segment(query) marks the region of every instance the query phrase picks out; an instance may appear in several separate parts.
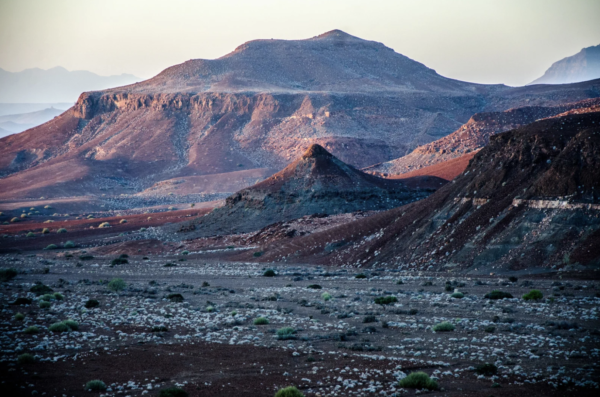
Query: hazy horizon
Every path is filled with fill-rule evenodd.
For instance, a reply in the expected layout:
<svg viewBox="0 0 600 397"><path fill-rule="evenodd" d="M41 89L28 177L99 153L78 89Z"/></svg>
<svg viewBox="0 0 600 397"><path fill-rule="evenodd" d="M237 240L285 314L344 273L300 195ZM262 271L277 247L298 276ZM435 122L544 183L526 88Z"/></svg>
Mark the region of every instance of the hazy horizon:
<svg viewBox="0 0 600 397"><path fill-rule="evenodd" d="M3 0L0 5L0 68L12 72L33 68L49 69L58 66L71 70L87 70L102 76L130 74L146 79L175 64L196 58L213 59L225 55L244 42L257 39L306 39L333 29L339 29L364 39L377 41L435 70L443 76L478 83L501 83L509 85L524 85L539 77L556 61L579 52L582 48L600 44L600 25L596 22L600 11L600 2L591 0L561 1L476 1L470 0L447 2L442 0L406 1L306 1L301 3L260 0L249 2L234 0L223 2L174 0L167 4L157 1L88 1L58 0L50 2Z"/></svg>

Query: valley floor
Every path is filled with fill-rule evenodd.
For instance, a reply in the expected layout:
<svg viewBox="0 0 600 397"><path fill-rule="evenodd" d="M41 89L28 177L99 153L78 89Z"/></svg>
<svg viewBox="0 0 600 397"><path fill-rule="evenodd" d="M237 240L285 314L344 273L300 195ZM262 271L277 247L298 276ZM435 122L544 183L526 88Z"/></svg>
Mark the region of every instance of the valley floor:
<svg viewBox="0 0 600 397"><path fill-rule="evenodd" d="M268 266L258 263L234 263L207 259L200 254L174 255L143 253L128 256L126 264L110 265L117 255L104 256L78 249L70 251L71 257L50 252L25 255L2 255L0 267L17 269L17 277L1 284L0 345L0 369L2 389L13 395L77 396L94 394L83 390L86 382L99 378L109 386L104 396L154 396L161 389L178 384L193 396L271 396L281 387L294 384L307 396L413 395L421 391L400 388L397 381L412 371L421 370L437 378L440 389L426 394L452 396L530 396L596 395L598 389L600 344L598 309L600 302L598 282L565 275L554 280L543 276L512 282L494 277L480 277L374 270L357 279L353 270L289 264L275 266L276 277L262 276ZM39 297L28 291L40 281L64 298ZM68 319L74 319L80 326L68 332L50 332L50 325ZM483 296L496 289L512 293L514 299L490 300ZM532 289L541 290L544 300L527 302L520 297ZM495 364L497 374L478 374L474 368L485 363ZM122 278L127 286L118 292L110 290L107 280ZM452 332L433 332L433 325L446 321L455 326ZM398 302L385 306L373 303L378 296L395 296ZM32 364L17 363L18 355L31 352L38 359ZM15 305L17 298L32 298L31 304ZM99 307L84 308L89 299L98 300ZM254 325L255 318L268 318L268 324ZM35 325L39 332L30 335L22 331ZM47 309L38 305L41 298L51 303ZM451 296L456 289L465 295L460 299ZM294 329L287 334L277 331L285 327ZM24 314L23 320L14 319L17 312Z"/></svg>

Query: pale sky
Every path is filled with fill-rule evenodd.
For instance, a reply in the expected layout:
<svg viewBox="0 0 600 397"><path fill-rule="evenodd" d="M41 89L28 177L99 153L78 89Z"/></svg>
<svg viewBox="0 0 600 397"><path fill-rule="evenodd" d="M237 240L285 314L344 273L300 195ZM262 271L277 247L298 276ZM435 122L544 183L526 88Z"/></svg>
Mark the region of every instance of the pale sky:
<svg viewBox="0 0 600 397"><path fill-rule="evenodd" d="M365 39L381 42L394 50L426 65L446 77L478 83L503 83L509 85L523 85L539 77L553 62L576 53L585 47L600 44L600 0L367 0L363 1L347 0L227 0L213 1L159 0L0 0L0 68L13 72L35 67L46 69L60 65L70 70L87 70L103 75L130 73L143 78L151 77L167 67L195 58L213 59L225 55L244 42L255 39L305 39L336 28Z"/></svg>

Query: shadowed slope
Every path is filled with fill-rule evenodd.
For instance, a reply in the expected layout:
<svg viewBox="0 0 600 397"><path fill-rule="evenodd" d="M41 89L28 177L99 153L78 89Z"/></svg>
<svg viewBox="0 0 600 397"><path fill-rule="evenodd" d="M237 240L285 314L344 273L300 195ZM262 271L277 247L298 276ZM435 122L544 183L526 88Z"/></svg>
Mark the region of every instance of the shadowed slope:
<svg viewBox="0 0 600 397"><path fill-rule="evenodd" d="M224 207L216 209L210 214L197 220L194 224L196 230L181 237L186 238L219 234L229 234L256 230L272 223L289 220L312 214L336 214L364 210L381 210L396 207L426 196L431 193L431 190L413 190L408 188L401 182L379 178L362 172L344 163L332 155L319 145L312 145L302 157L278 173L255 185L242 190L227 198ZM195 228L188 225L182 229L189 230Z"/></svg>

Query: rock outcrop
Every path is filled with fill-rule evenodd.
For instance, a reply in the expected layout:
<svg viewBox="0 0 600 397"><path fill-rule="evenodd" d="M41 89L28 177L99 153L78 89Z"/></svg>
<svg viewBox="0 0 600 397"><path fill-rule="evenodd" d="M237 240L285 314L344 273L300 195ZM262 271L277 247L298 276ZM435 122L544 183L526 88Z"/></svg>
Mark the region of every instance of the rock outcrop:
<svg viewBox="0 0 600 397"><path fill-rule="evenodd" d="M299 218L306 215L318 214L322 216L358 211L383 210L400 206L428 196L434 189L411 189L400 181L380 178L364 173L338 159L319 145L312 145L300 158L281 171L259 183L236 193L227 198L224 206L216 209L211 213L183 226L180 230L192 232L177 237L188 239L193 237L230 234L258 230L270 224Z"/></svg>
<svg viewBox="0 0 600 397"><path fill-rule="evenodd" d="M600 201L600 112L570 114L538 121L516 129L492 136L488 145L476 154L464 173L426 199L323 232L296 239L292 243L264 246L265 260L282 260L293 253L294 260L353 266L389 266L405 269L472 272L486 274L506 271L545 271L600 266ZM333 252L326 252L325 246L343 240L344 246Z"/></svg>

